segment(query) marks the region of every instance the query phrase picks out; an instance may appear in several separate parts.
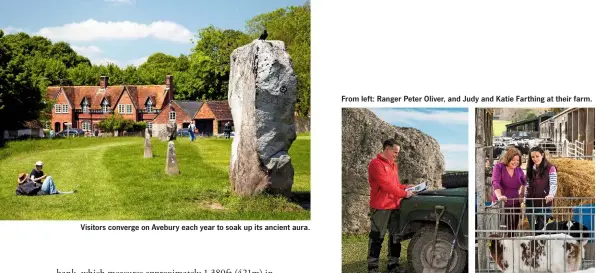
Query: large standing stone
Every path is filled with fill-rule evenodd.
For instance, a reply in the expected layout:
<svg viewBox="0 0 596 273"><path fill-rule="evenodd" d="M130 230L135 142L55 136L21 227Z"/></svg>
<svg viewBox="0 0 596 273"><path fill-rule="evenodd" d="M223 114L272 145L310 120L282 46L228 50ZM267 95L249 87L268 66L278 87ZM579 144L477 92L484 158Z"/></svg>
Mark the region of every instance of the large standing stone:
<svg viewBox="0 0 596 273"><path fill-rule="evenodd" d="M145 134L144 151L144 158L153 158L152 149L151 139L149 134L149 130L147 127L145 130Z"/></svg>
<svg viewBox="0 0 596 273"><path fill-rule="evenodd" d="M366 109L344 108L342 112L342 211L343 220L342 227L344 233L365 233L369 231L370 225L368 216L369 212L370 189L368 181L368 165L373 158L382 151L382 142L389 138L394 138L400 146L401 150L397 160L401 184L417 184L428 181L428 189L441 188L441 177L444 172L444 159L437 141L433 138L416 129L393 126L380 119L371 111Z"/></svg>
<svg viewBox="0 0 596 273"><path fill-rule="evenodd" d="M166 160L166 174L179 174L180 172L177 161L176 157L175 146L173 141L169 141L168 146Z"/></svg>
<svg viewBox="0 0 596 273"><path fill-rule="evenodd" d="M294 121L294 112L296 100L296 91L297 81L290 56L285 49L285 44L281 41L256 40L251 43L234 50L231 56L231 63L228 99L236 129L232 147L232 151L229 174L232 188L239 195L256 195L268 187L274 192L290 195L293 182L294 172L288 152L296 136Z"/></svg>

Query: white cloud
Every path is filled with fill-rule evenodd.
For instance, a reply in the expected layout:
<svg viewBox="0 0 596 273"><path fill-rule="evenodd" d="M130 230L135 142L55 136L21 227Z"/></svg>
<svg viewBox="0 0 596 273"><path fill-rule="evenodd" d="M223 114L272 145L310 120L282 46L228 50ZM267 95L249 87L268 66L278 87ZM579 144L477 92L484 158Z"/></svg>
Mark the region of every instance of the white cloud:
<svg viewBox="0 0 596 273"><path fill-rule="evenodd" d="M12 34L22 32L24 32L24 29L19 28L10 26L7 27L2 29L5 34Z"/></svg>
<svg viewBox="0 0 596 273"><path fill-rule="evenodd" d="M129 60L121 61L109 58L102 55L103 51L98 47L94 45L87 46L83 46L71 45L71 46L77 53L86 57L90 60L92 64L97 65L102 65L100 64L106 65L110 63L115 64L122 68L124 68L129 65L138 66L147 61L148 56L143 57Z"/></svg>
<svg viewBox="0 0 596 273"><path fill-rule="evenodd" d="M48 38L55 41L85 41L108 40L133 40L151 37L162 40L185 43L189 43L193 33L185 27L176 23L168 21L156 21L149 24L143 24L127 21L111 22L102 22L91 19L82 22L72 23L56 27L45 27L39 30L37 34Z"/></svg>
<svg viewBox="0 0 596 273"><path fill-rule="evenodd" d="M85 56L96 55L102 52L102 50L96 46L90 45L92 46L80 46L72 45L71 48L77 52L79 54Z"/></svg>
<svg viewBox="0 0 596 273"><path fill-rule="evenodd" d="M469 148L470 147L466 144L440 144L440 148L443 153L465 152L467 152Z"/></svg>
<svg viewBox="0 0 596 273"><path fill-rule="evenodd" d="M384 109L378 108L376 109L371 109L375 114L388 123L405 123L409 124L416 121L431 121L444 124L468 124L468 112L453 112L439 109L427 111L423 111L404 109Z"/></svg>

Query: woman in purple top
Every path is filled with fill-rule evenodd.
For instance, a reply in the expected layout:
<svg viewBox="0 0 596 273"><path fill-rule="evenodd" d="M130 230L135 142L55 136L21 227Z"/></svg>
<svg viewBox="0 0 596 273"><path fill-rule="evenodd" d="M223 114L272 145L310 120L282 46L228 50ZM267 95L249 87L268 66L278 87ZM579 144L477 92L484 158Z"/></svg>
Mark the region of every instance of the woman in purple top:
<svg viewBox="0 0 596 273"><path fill-rule="evenodd" d="M525 191L526 181L526 176L520 167L521 158L521 154L519 150L513 147L508 149L503 157L502 162L498 163L493 169L492 180L493 191L492 200L494 204L498 201L503 201L505 209L502 211L505 213L504 217L501 221L507 221L504 224L508 230L514 230L518 229L520 209L520 199Z"/></svg>
<svg viewBox="0 0 596 273"><path fill-rule="evenodd" d="M556 167L549 162L546 158L543 149L537 146L530 149L530 154L531 160L528 161L527 166L528 187L525 192L525 198L532 198L527 202L528 208L528 219L531 227L535 230L539 230L543 229L546 219L545 214L549 213L557 190L557 174ZM547 207L546 210L542 208Z"/></svg>

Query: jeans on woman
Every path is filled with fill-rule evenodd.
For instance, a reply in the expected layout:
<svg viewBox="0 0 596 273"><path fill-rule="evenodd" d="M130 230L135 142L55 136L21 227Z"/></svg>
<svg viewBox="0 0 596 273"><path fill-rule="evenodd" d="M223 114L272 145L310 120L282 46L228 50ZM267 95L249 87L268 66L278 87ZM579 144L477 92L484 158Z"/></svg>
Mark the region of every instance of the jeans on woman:
<svg viewBox="0 0 596 273"><path fill-rule="evenodd" d="M57 194L59 193L58 190L57 190L52 177L48 175L42 185L41 190L48 194Z"/></svg>
<svg viewBox="0 0 596 273"><path fill-rule="evenodd" d="M48 175L42 185L41 190L47 194L68 194L75 193L75 191L63 192L58 191L56 187L52 177Z"/></svg>

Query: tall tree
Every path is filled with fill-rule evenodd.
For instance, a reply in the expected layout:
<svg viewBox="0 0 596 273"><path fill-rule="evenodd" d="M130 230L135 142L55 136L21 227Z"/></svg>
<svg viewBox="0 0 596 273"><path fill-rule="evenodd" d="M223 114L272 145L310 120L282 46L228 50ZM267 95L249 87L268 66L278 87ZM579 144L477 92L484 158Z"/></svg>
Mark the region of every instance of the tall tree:
<svg viewBox="0 0 596 273"><path fill-rule="evenodd" d="M223 99L227 98L229 76L230 70L230 56L234 49L246 44L250 41L250 37L243 32L229 29L223 30L212 26L200 30L196 37L195 46L190 57L190 76L200 79L193 84L200 85L198 90L191 90L192 97L204 99Z"/></svg>
<svg viewBox="0 0 596 273"><path fill-rule="evenodd" d="M13 58L10 48L6 43L7 40L3 33L0 29L0 143L3 142L4 131L8 129L19 129L25 121L37 119L40 111L45 107L41 99L41 95L32 78L32 74L24 70L26 58L22 56L19 58Z"/></svg>
<svg viewBox="0 0 596 273"><path fill-rule="evenodd" d="M139 66L137 72L140 80L142 84L164 84L166 74L174 74L177 61L176 57L162 53L156 53L150 56L149 56L146 62Z"/></svg>
<svg viewBox="0 0 596 273"><path fill-rule="evenodd" d="M298 95L296 109L299 115L307 116L310 112L310 37L311 33L310 28L310 2L306 2L303 6L294 6L259 15L253 18L247 22L246 27L248 33L251 37L256 38L262 33L263 29L267 29L269 35L268 39L273 40L280 40L284 42L293 62L295 71L298 81Z"/></svg>

